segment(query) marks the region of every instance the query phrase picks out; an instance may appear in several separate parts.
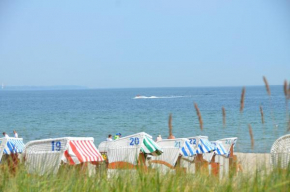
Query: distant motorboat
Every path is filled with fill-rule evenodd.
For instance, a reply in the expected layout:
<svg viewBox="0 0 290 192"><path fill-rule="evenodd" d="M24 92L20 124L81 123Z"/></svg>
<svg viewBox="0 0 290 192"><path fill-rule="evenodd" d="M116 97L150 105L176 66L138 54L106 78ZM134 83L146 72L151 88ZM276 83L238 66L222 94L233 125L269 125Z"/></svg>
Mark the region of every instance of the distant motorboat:
<svg viewBox="0 0 290 192"><path fill-rule="evenodd" d="M137 95L133 98L136 99L152 99L157 98L159 97L153 96L148 97L146 96Z"/></svg>

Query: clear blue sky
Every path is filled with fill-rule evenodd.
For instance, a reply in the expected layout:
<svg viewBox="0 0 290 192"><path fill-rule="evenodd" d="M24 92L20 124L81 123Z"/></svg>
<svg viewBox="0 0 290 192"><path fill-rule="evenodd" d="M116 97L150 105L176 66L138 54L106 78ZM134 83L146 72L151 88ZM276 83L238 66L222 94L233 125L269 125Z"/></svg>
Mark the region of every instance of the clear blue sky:
<svg viewBox="0 0 290 192"><path fill-rule="evenodd" d="M290 81L290 2L286 0L242 0L238 1L218 0L139 0L67 1L51 0L47 1L15 0L0 0L0 82L13 86L28 85L46 86L51 85L81 85L93 88L146 87L219 86L252 85L263 85L262 76L266 75L270 84L282 84L287 77Z"/></svg>

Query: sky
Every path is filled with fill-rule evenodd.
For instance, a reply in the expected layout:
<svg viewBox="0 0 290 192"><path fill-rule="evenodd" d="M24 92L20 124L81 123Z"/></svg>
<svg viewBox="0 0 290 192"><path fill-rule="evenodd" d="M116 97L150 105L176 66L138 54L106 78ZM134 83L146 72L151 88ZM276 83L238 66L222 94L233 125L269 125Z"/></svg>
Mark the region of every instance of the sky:
<svg viewBox="0 0 290 192"><path fill-rule="evenodd" d="M0 81L7 86L40 86L63 85L78 85L94 88L161 87L237 86L246 85L263 85L262 76L266 76L270 84L277 85L282 85L285 79L290 80L290 2L286 0L239 0L234 1L222 0L125 0L77 1L71 0L67 1L51 0L47 1L31 0L0 0Z"/></svg>

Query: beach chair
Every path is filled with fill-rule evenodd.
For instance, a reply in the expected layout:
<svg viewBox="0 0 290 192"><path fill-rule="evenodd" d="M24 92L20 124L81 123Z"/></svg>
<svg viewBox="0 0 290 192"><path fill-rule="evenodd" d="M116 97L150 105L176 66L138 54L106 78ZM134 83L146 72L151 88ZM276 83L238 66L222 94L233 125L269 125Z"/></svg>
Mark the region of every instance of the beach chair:
<svg viewBox="0 0 290 192"><path fill-rule="evenodd" d="M287 134L277 139L273 144L270 151L271 155L270 162L272 167L280 168L285 169L288 167L289 167L290 159L290 134Z"/></svg>
<svg viewBox="0 0 290 192"><path fill-rule="evenodd" d="M172 170L176 170L180 169L184 171L186 171L188 167L188 163L192 162L194 159L194 155L196 154L194 150L190 144L188 139L184 138L176 138L174 139L165 139L161 141L158 141L157 144L162 148L163 152L160 156L156 156L152 158L149 162L152 168L156 168L162 171L162 172L166 172Z"/></svg>
<svg viewBox="0 0 290 192"><path fill-rule="evenodd" d="M3 155L7 158L11 157L13 164L16 165L18 164L18 154L21 154L23 151L25 144L24 146L23 139L21 138L16 138L12 137L6 138L5 137L0 139L0 160L2 163L2 159Z"/></svg>
<svg viewBox="0 0 290 192"><path fill-rule="evenodd" d="M215 145L216 149L214 153L214 155L212 159L212 163L218 163L220 175L221 178L224 175L228 175L229 173L229 171L231 171L235 173L237 170L237 165L238 167L237 161L237 157L238 156L234 155L234 147L236 143L238 138L236 137L232 137L230 138L226 138L211 142Z"/></svg>
<svg viewBox="0 0 290 192"><path fill-rule="evenodd" d="M201 171L205 173L209 173L210 172L209 167L210 166L209 164L214 154L213 152L216 150L215 145L214 145L209 141L207 136L197 136L193 137L189 137L190 144L194 149L196 153L195 161L194 164L195 168L190 171L194 173L196 172L200 172Z"/></svg>
<svg viewBox="0 0 290 192"><path fill-rule="evenodd" d="M142 167L146 169L147 165L146 164L146 157L144 156L150 155L154 156L162 154L162 150L157 143L153 141L151 136L143 132L139 133L120 138L116 140L110 141L105 141L100 143L98 147L99 151L106 157L107 161L107 168L112 170L113 169L136 169L137 166Z"/></svg>
<svg viewBox="0 0 290 192"><path fill-rule="evenodd" d="M40 175L53 173L55 175L58 171L61 163L65 163L71 165L75 165L84 163L89 162L95 164L104 160L94 144L94 139L91 137L62 137L64 138L47 139L32 141L28 142L25 146L25 149L23 154L26 167L29 173L36 173Z"/></svg>

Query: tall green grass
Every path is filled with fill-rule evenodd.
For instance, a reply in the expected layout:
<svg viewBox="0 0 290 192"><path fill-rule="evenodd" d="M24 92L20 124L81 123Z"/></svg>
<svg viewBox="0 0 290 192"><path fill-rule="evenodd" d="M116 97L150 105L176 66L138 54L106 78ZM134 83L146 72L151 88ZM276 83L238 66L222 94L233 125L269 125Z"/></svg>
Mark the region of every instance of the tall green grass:
<svg viewBox="0 0 290 192"><path fill-rule="evenodd" d="M97 174L90 177L85 170L79 167L67 166L62 166L57 175L48 175L40 176L32 174L28 174L25 169L24 165L19 165L14 173L13 173L7 164L2 164L0 178L0 191L10 192L21 191L130 191L131 192L142 191L223 191L290 191L290 169L283 170L279 169L257 171L253 174L239 173L238 175L227 177L220 179L212 175L194 174L190 174L182 172L176 173L170 173L164 174L160 173L156 170L150 170L146 172L140 170L123 172L117 175L108 177L105 170L97 169Z"/></svg>

